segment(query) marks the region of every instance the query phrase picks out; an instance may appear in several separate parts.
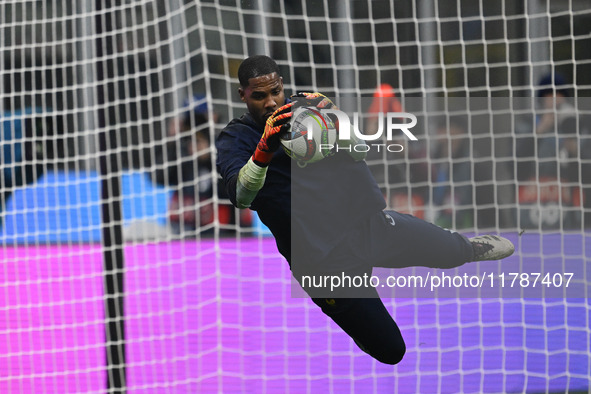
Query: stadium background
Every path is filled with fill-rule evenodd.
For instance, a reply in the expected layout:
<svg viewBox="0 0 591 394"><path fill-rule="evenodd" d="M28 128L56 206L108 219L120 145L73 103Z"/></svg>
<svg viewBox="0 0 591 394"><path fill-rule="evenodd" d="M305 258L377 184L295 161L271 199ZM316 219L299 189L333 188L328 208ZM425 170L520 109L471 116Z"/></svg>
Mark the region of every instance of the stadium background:
<svg viewBox="0 0 591 394"><path fill-rule="evenodd" d="M516 147L534 129L538 81L550 71L564 75L580 116L575 136L581 147L585 146L591 84L591 14L588 1L549 2L534 0L523 2L442 0L421 2L347 1L181 1L106 1L98 13L97 2L3 2L0 7L2 22L3 189L6 198L2 218L1 323L0 392L80 392L104 392L109 356L105 356L103 258L100 158L109 155L119 168L111 176L121 181L125 268L125 336L127 383L129 392L284 391L465 392L538 392L589 391L591 370L587 261L589 257L588 206L571 204L559 197L552 205L561 219L551 225L530 222L523 237L517 235L525 226L520 210L517 162L539 158L517 156ZM485 175L469 182L474 183L473 222L465 231L501 231L515 241L519 252L506 262L517 271L542 267L576 271L583 286L580 299L396 299L387 303L408 339L409 349L405 362L394 368L375 364L306 300L290 298L289 271L262 228L213 223L194 232L172 233L167 226L171 188L155 185L151 176L157 166L155 155L167 142L180 143L167 134L169 119L183 114L185 98L202 94L221 118L211 128L212 137L228 121L245 111L237 96L236 69L244 57L254 53L268 53L280 63L288 92L313 89L335 97L371 97L379 84L390 83L401 101L424 98L442 102L460 101L453 111L469 118L469 102L490 110L493 98L502 100L502 120L471 119L470 137L474 172ZM416 183L408 177L380 181L389 202L412 201ZM558 184L584 196L589 158L577 157L579 174L575 182ZM407 157L400 163L380 155L369 162L375 171L415 164L424 159ZM107 129L116 149L102 150L99 134ZM530 208L541 212L547 208L536 194ZM432 197L434 184L430 178L418 181ZM449 120L449 108L438 108L434 114ZM99 87L108 89L108 100L100 101ZM539 176L527 182L542 191ZM563 221L569 211L580 221ZM215 195L211 200L216 207L225 203Z"/></svg>

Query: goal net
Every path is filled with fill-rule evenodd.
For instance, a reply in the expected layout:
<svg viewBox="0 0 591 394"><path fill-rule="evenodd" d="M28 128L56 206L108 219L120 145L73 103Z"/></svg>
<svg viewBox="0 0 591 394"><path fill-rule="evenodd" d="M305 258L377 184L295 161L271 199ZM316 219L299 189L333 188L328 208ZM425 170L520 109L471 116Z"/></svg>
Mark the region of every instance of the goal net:
<svg viewBox="0 0 591 394"><path fill-rule="evenodd" d="M591 257L591 50L591 12L586 1L527 0L523 2L434 0L416 2L299 0L289 2L221 0L132 0L53 2L8 0L0 2L0 59L2 67L0 153L0 392L95 393L127 391L136 393L233 392L587 392L591 387L589 272L586 265ZM234 209L218 179L214 139L226 124L246 111L238 95L237 69L243 59L254 54L270 54L281 67L286 94L313 90L355 105L367 131L379 111L415 114L418 141L379 141L384 148L391 142L402 149L371 149L366 160L391 209L413 214L447 228L471 234L500 233L515 242L517 252L505 261L469 265L469 278L495 279L492 293L450 281L450 292L440 297L410 286L383 301L399 325L407 344L407 355L397 367L382 365L367 355L308 299L293 297L289 267L255 213ZM393 273L424 278L437 272L415 268ZM465 271L445 271L462 279Z"/></svg>

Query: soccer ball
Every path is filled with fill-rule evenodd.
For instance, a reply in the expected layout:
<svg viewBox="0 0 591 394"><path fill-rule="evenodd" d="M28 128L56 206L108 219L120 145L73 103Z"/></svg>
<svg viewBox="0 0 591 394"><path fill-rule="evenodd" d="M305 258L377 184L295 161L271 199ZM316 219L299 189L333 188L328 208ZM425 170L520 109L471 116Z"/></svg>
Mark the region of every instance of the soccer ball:
<svg viewBox="0 0 591 394"><path fill-rule="evenodd" d="M284 150L291 158L298 161L298 163L313 163L321 160L329 156L333 155L337 137L336 127L332 120L327 116L323 116L317 108L311 107L304 107L295 111L291 126L290 131L281 138L281 143Z"/></svg>

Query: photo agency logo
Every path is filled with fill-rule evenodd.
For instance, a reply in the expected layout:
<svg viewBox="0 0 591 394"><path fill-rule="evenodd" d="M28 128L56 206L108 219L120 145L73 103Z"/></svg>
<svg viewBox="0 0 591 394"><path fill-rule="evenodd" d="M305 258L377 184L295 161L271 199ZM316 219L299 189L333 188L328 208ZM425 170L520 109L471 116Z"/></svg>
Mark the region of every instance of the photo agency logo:
<svg viewBox="0 0 591 394"><path fill-rule="evenodd" d="M323 133L323 128L328 124L336 130L336 139L333 143L322 140L316 145L320 151L352 151L360 153L372 150L380 152L384 151L392 153L404 152L404 145L400 144L402 135L412 142L419 139L410 131L417 123L417 117L411 113L403 112L382 112L372 115L376 121L376 130L372 133L363 132L360 123L360 112L354 112L352 116L353 122L347 113L338 109L321 109L315 108L314 112L318 113L325 119L331 122L322 123L313 117L303 117L303 121L307 134L307 140L313 140ZM296 119L304 112L310 109L301 106L293 113Z"/></svg>

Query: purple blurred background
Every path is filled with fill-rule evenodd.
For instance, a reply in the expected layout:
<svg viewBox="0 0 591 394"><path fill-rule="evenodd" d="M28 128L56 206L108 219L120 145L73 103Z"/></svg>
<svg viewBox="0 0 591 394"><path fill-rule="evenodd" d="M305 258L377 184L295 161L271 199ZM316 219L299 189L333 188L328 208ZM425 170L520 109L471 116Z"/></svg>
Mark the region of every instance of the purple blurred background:
<svg viewBox="0 0 591 394"><path fill-rule="evenodd" d="M130 245L126 249L126 323L128 391L134 393L248 392L437 392L535 392L588 390L591 365L589 299L577 299L386 299L386 304L393 313L407 341L408 351L402 363L395 367L378 364L360 350L306 298L291 298L288 266L277 254L272 238L231 240ZM101 248L97 245L7 247L1 251L0 330L0 393L37 393L104 392L106 386ZM568 246L571 241L568 235L533 236L522 240L520 252L512 260L540 252L540 241ZM573 255L588 262L591 252L588 238L572 235Z"/></svg>

